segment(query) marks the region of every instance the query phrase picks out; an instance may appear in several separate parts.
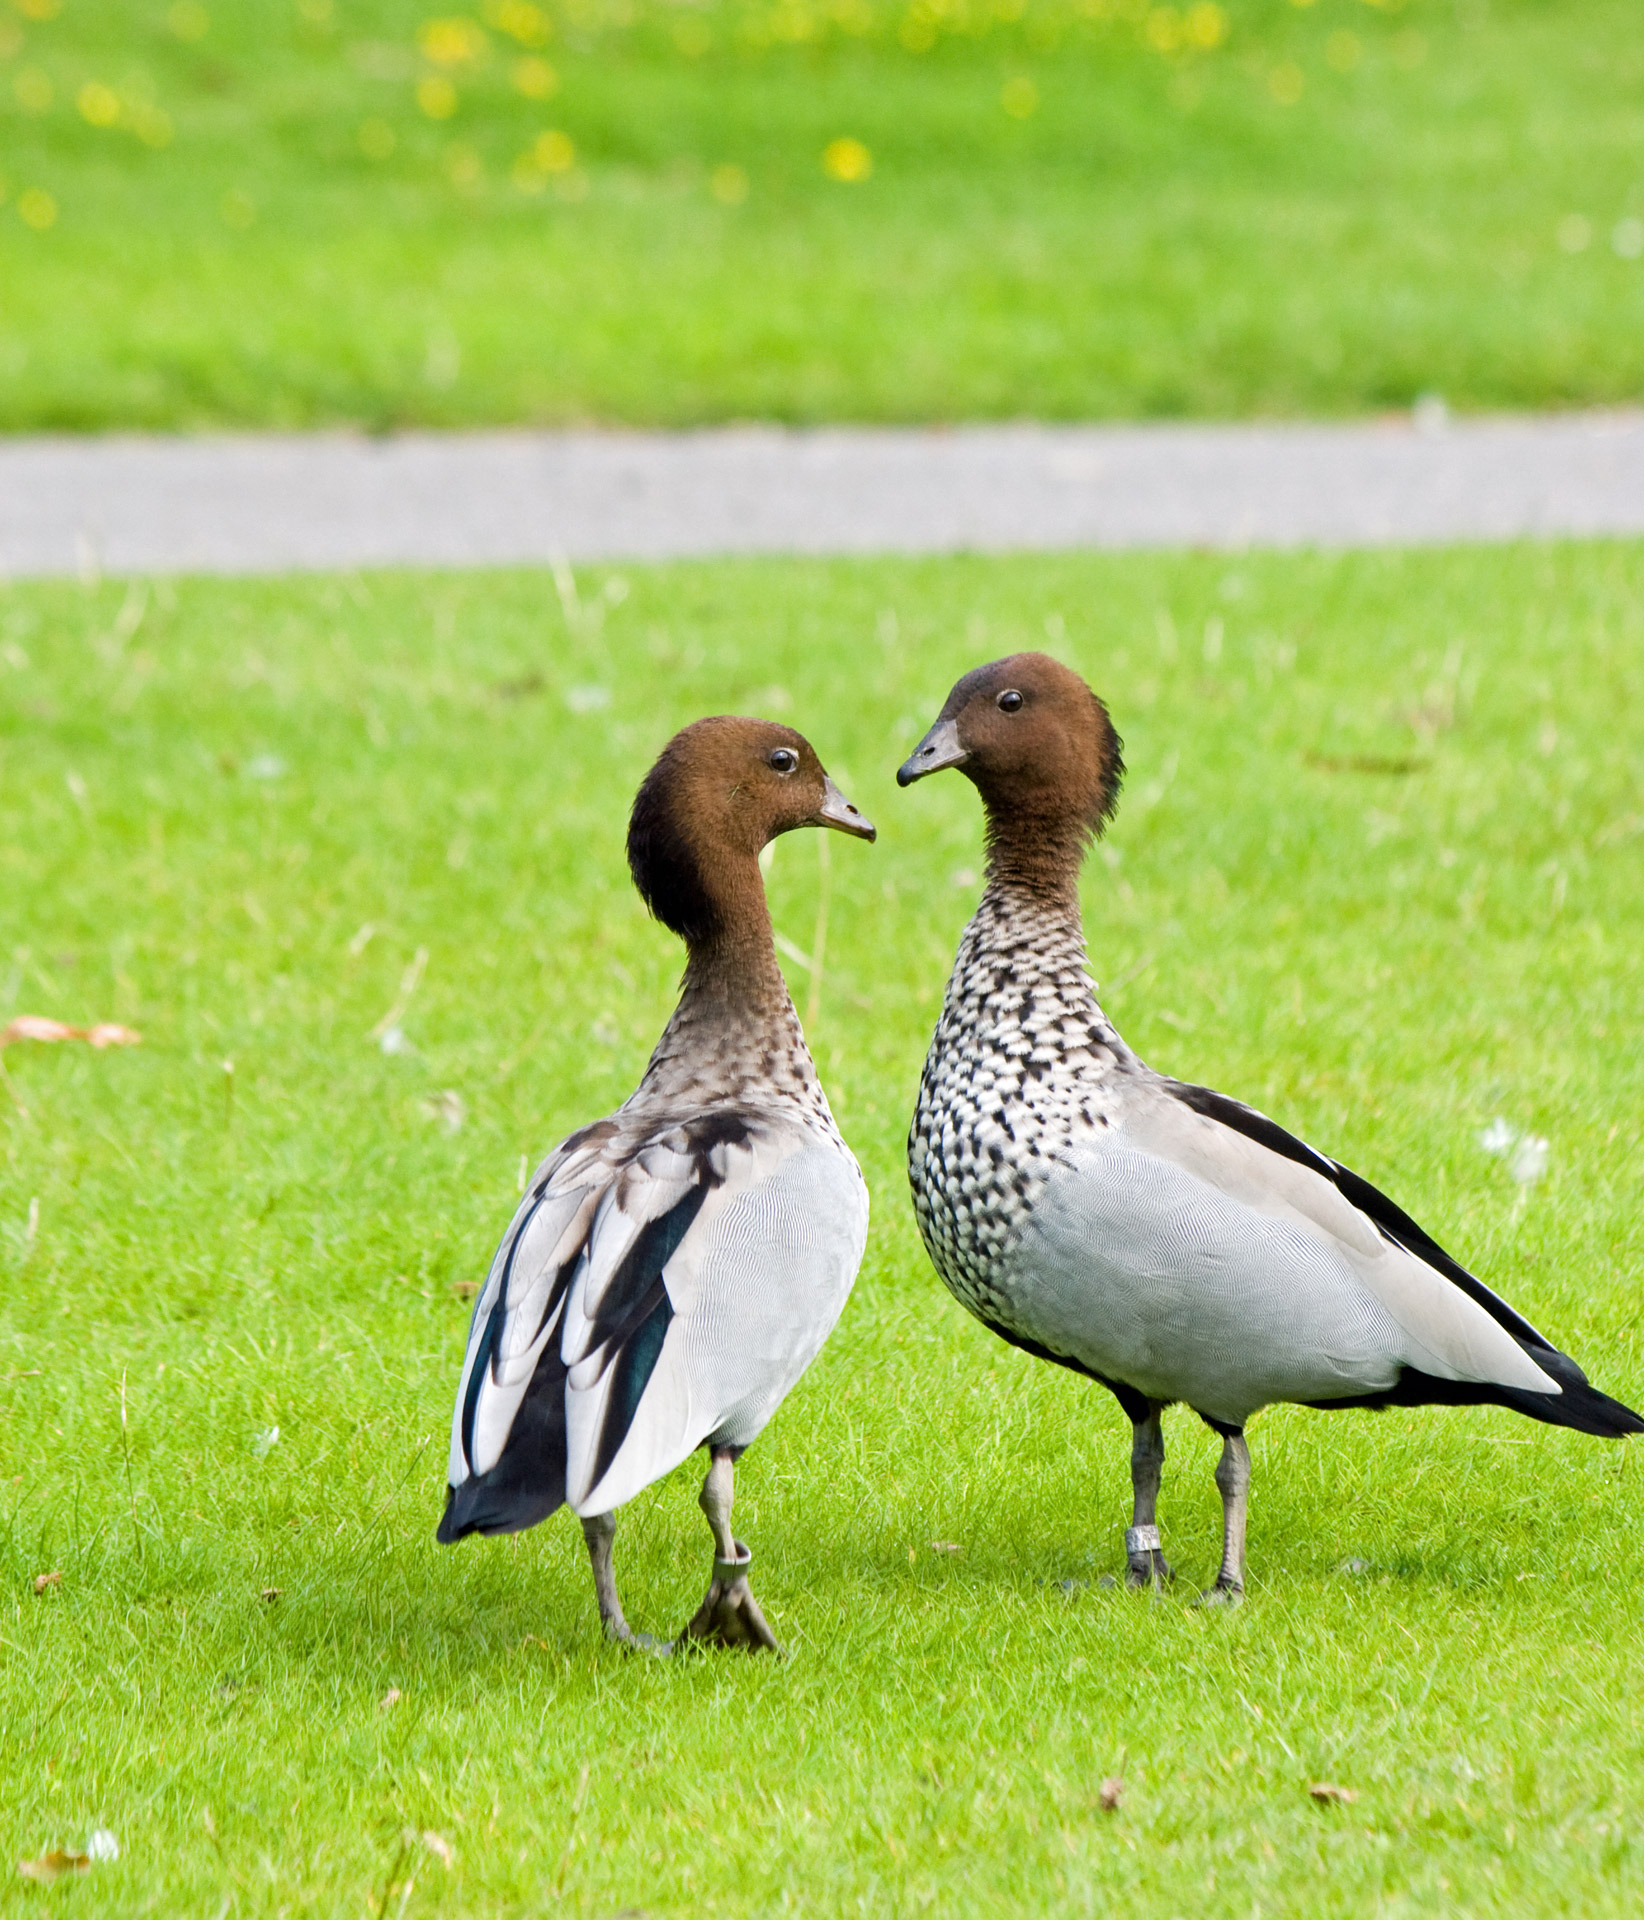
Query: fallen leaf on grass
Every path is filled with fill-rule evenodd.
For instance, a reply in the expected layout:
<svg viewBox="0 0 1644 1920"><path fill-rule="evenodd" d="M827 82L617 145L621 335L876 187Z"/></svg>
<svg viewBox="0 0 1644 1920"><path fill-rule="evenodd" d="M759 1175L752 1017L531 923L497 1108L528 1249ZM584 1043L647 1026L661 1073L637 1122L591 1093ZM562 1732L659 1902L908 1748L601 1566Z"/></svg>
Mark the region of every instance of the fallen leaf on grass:
<svg viewBox="0 0 1644 1920"><path fill-rule="evenodd" d="M60 1585L63 1577L61 1570L53 1570L36 1575L33 1584L33 1591L38 1595Z"/></svg>
<svg viewBox="0 0 1644 1920"><path fill-rule="evenodd" d="M454 1852L449 1842L438 1833L432 1830L425 1830L421 1836L425 1848L439 1859L445 1867L450 1868L454 1863Z"/></svg>
<svg viewBox="0 0 1644 1920"><path fill-rule="evenodd" d="M446 1089L424 1098L420 1103L421 1110L427 1118L438 1120L449 1134L459 1131L465 1123L467 1111L466 1104L461 1095L454 1089Z"/></svg>
<svg viewBox="0 0 1644 1920"><path fill-rule="evenodd" d="M18 1872L25 1877L43 1884L50 1884L67 1874L88 1872L91 1863L88 1855L55 1849L35 1858L19 1862Z"/></svg>
<svg viewBox="0 0 1644 1920"><path fill-rule="evenodd" d="M108 1047L140 1044L141 1036L135 1031L113 1022L100 1022L89 1028L74 1027L55 1020L37 1016L18 1016L0 1030L0 1048L24 1040L49 1043L83 1039L99 1051Z"/></svg>
<svg viewBox="0 0 1644 1920"><path fill-rule="evenodd" d="M471 1300L474 1296L478 1289L478 1283L471 1280L459 1280L451 1283L450 1289L455 1297L464 1302Z"/></svg>
<svg viewBox="0 0 1644 1920"><path fill-rule="evenodd" d="M1358 1797L1356 1790L1336 1784L1325 1782L1310 1783L1307 1790L1311 1798L1322 1804L1344 1805L1354 1803Z"/></svg>
<svg viewBox="0 0 1644 1920"><path fill-rule="evenodd" d="M378 1703L378 1711L385 1712L392 1709L402 1698L401 1690L392 1686Z"/></svg>
<svg viewBox="0 0 1644 1920"><path fill-rule="evenodd" d="M260 1599L265 1603L273 1604L283 1595L283 1589L275 1587L268 1587L260 1591Z"/></svg>
<svg viewBox="0 0 1644 1920"><path fill-rule="evenodd" d="M1102 1811L1109 1813L1117 1811L1122 1799L1124 1788L1123 1779L1116 1777L1106 1777L1102 1782L1099 1790L1098 1799Z"/></svg>

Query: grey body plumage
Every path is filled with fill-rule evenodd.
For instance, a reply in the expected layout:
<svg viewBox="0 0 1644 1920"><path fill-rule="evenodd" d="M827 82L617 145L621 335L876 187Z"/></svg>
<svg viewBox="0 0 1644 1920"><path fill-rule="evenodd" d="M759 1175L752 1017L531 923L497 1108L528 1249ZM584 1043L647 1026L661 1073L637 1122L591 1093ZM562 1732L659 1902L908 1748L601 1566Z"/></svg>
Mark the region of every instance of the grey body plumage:
<svg viewBox="0 0 1644 1920"><path fill-rule="evenodd" d="M1590 1387L1579 1368L1370 1184L1241 1103L1154 1072L1128 1047L1101 1010L1088 970L1076 881L1085 848L1112 807L1120 768L1117 739L1084 682L1045 657L1026 654L967 675L900 777L903 785L943 766L960 766L979 785L989 818L989 884L963 936L923 1075L909 1139L909 1172L917 1218L934 1266L956 1298L1006 1340L1108 1384L1134 1422L1135 1519L1128 1542L1133 1581L1165 1572L1153 1512L1163 1454L1159 1410L1184 1401L1225 1437L1220 1484L1228 1521L1218 1594L1242 1593L1247 1419L1275 1400L1319 1406L1494 1402L1548 1422L1608 1436L1644 1430L1638 1415ZM1051 775L1035 767L1032 724Z"/></svg>

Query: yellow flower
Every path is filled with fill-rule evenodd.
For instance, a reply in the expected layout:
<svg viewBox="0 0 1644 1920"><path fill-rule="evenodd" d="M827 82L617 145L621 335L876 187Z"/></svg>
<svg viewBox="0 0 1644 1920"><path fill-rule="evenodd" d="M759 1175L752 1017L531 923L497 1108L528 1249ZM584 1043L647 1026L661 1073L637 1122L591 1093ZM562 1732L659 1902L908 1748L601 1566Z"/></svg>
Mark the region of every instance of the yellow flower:
<svg viewBox="0 0 1644 1920"><path fill-rule="evenodd" d="M1203 50L1210 50L1224 43L1230 33L1230 20L1224 8L1210 0L1201 0L1187 11L1185 22L1185 35L1189 44Z"/></svg>
<svg viewBox="0 0 1644 1920"><path fill-rule="evenodd" d="M1018 76L1007 81L1002 91L1001 102L1004 111L1013 118L1025 119L1033 115L1039 103L1039 93L1032 79Z"/></svg>
<svg viewBox="0 0 1644 1920"><path fill-rule="evenodd" d="M1301 97L1305 82L1301 68L1294 61L1285 61L1275 67L1268 76L1268 89L1275 101L1284 105L1294 104Z"/></svg>
<svg viewBox="0 0 1644 1920"><path fill-rule="evenodd" d="M378 161L388 158L392 153L397 143L397 137L393 128L385 119L374 116L366 119L359 128L358 141L361 150L367 158Z"/></svg>
<svg viewBox="0 0 1644 1920"><path fill-rule="evenodd" d="M1174 7L1162 6L1149 11L1145 24L1148 41L1158 52L1167 54L1176 51L1182 43L1184 31L1182 22Z"/></svg>
<svg viewBox="0 0 1644 1920"><path fill-rule="evenodd" d="M421 80L416 87L415 96L418 107L429 118L439 120L450 118L458 108L458 96L456 88L449 79L443 76L428 76Z"/></svg>
<svg viewBox="0 0 1644 1920"><path fill-rule="evenodd" d="M427 20L418 28L417 41L424 56L437 65L449 66L477 62L486 52L486 36L476 23L462 16L448 16Z"/></svg>
<svg viewBox="0 0 1644 1920"><path fill-rule="evenodd" d="M26 68L15 77L14 92L25 111L35 114L46 113L54 102L54 89L50 78L39 68Z"/></svg>
<svg viewBox="0 0 1644 1920"><path fill-rule="evenodd" d="M488 38L478 24L463 16L448 16L427 20L417 31L418 46L424 57L438 65L447 67L476 64L485 58L489 50Z"/></svg>
<svg viewBox="0 0 1644 1920"><path fill-rule="evenodd" d="M513 70L513 85L518 92L530 99L545 99L557 90L559 83L558 75L550 63L538 56L527 56L518 60Z"/></svg>
<svg viewBox="0 0 1644 1920"><path fill-rule="evenodd" d="M872 157L867 147L860 141L851 137L841 137L830 142L823 152L821 162L823 170L830 177L843 183L856 183L868 178L872 170Z"/></svg>
<svg viewBox="0 0 1644 1920"><path fill-rule="evenodd" d="M44 231L54 224L58 216L58 205L51 193L39 188L30 188L21 193L18 200L18 213L26 224L35 231Z"/></svg>
<svg viewBox="0 0 1644 1920"><path fill-rule="evenodd" d="M572 139L561 130L553 129L539 135L532 150L536 163L544 173L551 174L568 172L575 165L576 151Z"/></svg>
<svg viewBox="0 0 1644 1920"><path fill-rule="evenodd" d="M101 82L88 81L80 87L77 97L77 106L82 117L91 125L102 128L111 127L118 122L121 112L119 96L112 88Z"/></svg>
<svg viewBox="0 0 1644 1920"><path fill-rule="evenodd" d="M710 190L714 198L726 206L739 204L746 199L749 188L748 176L741 167L733 164L722 164L712 171L709 182Z"/></svg>
<svg viewBox="0 0 1644 1920"><path fill-rule="evenodd" d="M487 23L527 47L539 47L547 43L552 33L552 22L542 8L528 0L489 0L483 11Z"/></svg>
<svg viewBox="0 0 1644 1920"><path fill-rule="evenodd" d="M210 19L205 7L196 0L177 0L168 10L167 21L170 30L175 37L186 42L196 42L204 38L209 31Z"/></svg>

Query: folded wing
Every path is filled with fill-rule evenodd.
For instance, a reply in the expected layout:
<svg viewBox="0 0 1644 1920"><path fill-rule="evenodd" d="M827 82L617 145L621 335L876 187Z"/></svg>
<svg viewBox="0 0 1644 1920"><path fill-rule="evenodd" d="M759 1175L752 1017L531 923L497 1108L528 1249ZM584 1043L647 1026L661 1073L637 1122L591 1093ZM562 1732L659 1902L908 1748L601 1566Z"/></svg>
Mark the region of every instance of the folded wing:
<svg viewBox="0 0 1644 1920"><path fill-rule="evenodd" d="M851 1158L792 1122L712 1110L694 1117L638 1120L621 1114L568 1140L540 1170L505 1236L476 1306L453 1422L443 1540L527 1527L564 1504L591 1514L619 1504L725 1428L729 1444L747 1444L819 1348L841 1310L859 1261L866 1227L866 1190Z"/></svg>

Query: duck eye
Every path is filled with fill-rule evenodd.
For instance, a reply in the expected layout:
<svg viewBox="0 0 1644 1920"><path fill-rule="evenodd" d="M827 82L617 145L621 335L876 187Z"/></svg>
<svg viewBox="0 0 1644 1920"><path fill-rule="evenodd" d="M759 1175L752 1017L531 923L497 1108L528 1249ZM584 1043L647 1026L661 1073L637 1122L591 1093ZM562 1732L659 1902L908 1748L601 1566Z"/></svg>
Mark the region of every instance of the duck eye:
<svg viewBox="0 0 1644 1920"><path fill-rule="evenodd" d="M768 763L774 771L781 775L790 774L797 769L799 762L797 753L787 747L778 747L769 754Z"/></svg>
<svg viewBox="0 0 1644 1920"><path fill-rule="evenodd" d="M1019 710L1023 704L1023 695L1017 690L1006 690L999 695L996 704L1000 710L1009 713L1013 713Z"/></svg>

